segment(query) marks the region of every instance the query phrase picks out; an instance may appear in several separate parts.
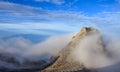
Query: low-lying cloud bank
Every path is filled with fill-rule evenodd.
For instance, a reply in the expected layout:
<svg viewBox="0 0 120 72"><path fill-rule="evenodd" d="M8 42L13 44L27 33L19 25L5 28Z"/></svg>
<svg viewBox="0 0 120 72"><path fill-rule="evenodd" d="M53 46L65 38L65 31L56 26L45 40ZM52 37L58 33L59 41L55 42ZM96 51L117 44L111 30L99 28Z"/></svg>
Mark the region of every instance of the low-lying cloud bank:
<svg viewBox="0 0 120 72"><path fill-rule="evenodd" d="M90 35L92 36L87 36L79 42L79 43L76 47L74 51L73 49L72 55L73 53L73 58L80 63L82 63L84 64L86 68L91 69L97 70L99 72L119 72L120 70L120 39L118 37L109 35L110 36L105 35L101 35L103 36L103 47L101 42L99 42L100 40L100 35ZM51 37L47 40L40 43L34 44L28 40L21 37L12 38L7 40L0 40L0 54L6 54L7 57L12 56L17 59L17 61L21 63L21 66L24 62L26 57L27 58L32 61L40 60L39 59L42 55L54 56L58 55L59 51L63 48L69 43L71 39L74 34L69 34L67 35L53 36ZM0 67L4 66L5 67L9 68L16 67L13 64L9 63L6 62L3 57L3 60L0 60ZM44 57L42 58L49 59L49 57L47 58Z"/></svg>
<svg viewBox="0 0 120 72"><path fill-rule="evenodd" d="M54 36L51 37L47 40L41 43L36 44L31 46L31 49L28 49L27 53L25 54L30 55L39 55L48 53L49 54L54 55L58 54L58 52L68 44L72 38L72 36L75 34L70 34L66 35Z"/></svg>
<svg viewBox="0 0 120 72"><path fill-rule="evenodd" d="M11 63L20 63L22 67L23 65L26 60L26 59L34 62L35 61L39 61L40 59L44 60L45 59L47 60L48 59L52 56L56 56L60 50L66 46L69 42L71 39L73 35L74 34L65 34L67 35L53 36L49 38L49 39L39 43L35 44L34 44L29 40L22 37L16 37L5 40L2 40L1 38L0 43L0 67L10 68L14 68L17 67L13 64Z"/></svg>

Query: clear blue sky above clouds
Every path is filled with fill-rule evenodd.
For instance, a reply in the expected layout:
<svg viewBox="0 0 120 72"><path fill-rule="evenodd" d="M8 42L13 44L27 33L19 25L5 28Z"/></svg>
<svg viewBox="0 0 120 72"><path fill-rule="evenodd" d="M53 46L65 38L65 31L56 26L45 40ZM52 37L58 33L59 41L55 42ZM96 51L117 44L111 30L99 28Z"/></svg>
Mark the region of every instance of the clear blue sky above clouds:
<svg viewBox="0 0 120 72"><path fill-rule="evenodd" d="M57 34L74 32L79 31L81 27L86 26L91 26L96 27L102 29L109 29L109 31L118 32L120 27L120 0L0 0L0 30L3 30L7 31L24 33L37 34L45 34L52 35ZM115 29L114 31L112 30Z"/></svg>

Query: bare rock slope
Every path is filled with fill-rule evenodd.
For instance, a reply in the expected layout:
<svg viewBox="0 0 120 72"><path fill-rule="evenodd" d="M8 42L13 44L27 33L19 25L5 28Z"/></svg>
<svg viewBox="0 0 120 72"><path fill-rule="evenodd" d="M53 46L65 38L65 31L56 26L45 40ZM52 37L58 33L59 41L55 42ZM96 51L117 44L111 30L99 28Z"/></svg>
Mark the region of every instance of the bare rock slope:
<svg viewBox="0 0 120 72"><path fill-rule="evenodd" d="M95 34L100 34L100 33L97 29L90 27L85 27L81 29L81 31L74 36L73 37L72 39L66 47L61 50L56 60L49 66L43 70L41 71L44 72L90 72L90 70L86 69L84 65L85 64L79 63L72 58L71 55L72 50L74 50L77 44L83 39L87 36ZM98 43L101 49L103 48L102 39L100 36L100 40L99 38Z"/></svg>

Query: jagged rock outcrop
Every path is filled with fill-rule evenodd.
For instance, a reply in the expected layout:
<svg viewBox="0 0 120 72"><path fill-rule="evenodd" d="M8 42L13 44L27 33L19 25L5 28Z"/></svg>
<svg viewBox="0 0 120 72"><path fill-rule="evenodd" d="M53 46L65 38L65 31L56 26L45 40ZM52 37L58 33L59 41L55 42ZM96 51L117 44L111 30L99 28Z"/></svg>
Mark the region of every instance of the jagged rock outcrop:
<svg viewBox="0 0 120 72"><path fill-rule="evenodd" d="M90 72L90 70L88 70L83 66L85 65L81 63L81 64L75 61L71 56L71 51L74 50L74 49L79 42L79 40L80 42L82 38L83 39L87 36L96 34L100 34L100 33L97 29L90 27L86 27L82 28L82 30L78 33L76 34L78 35L73 36L72 41L71 39L71 43L70 41L69 43L66 47L61 50L59 54L57 60L56 58L56 62L55 60L52 65L49 66L45 69L41 71L43 72ZM101 38L100 36L100 40L99 38L98 42L99 45L100 47L102 51L103 49L102 36Z"/></svg>

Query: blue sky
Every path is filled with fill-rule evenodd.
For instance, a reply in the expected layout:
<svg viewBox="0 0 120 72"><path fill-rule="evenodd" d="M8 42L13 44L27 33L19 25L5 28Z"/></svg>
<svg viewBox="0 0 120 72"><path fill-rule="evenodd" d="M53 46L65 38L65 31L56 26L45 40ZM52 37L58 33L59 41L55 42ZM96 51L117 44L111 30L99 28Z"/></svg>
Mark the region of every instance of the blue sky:
<svg viewBox="0 0 120 72"><path fill-rule="evenodd" d="M51 35L68 33L75 32L79 31L81 27L86 26L91 26L96 27L103 30L106 29L110 31L111 32L119 32L120 24L120 0L0 0L0 30L9 32L25 34L44 34Z"/></svg>

